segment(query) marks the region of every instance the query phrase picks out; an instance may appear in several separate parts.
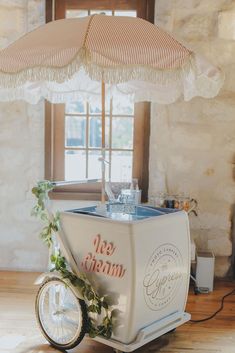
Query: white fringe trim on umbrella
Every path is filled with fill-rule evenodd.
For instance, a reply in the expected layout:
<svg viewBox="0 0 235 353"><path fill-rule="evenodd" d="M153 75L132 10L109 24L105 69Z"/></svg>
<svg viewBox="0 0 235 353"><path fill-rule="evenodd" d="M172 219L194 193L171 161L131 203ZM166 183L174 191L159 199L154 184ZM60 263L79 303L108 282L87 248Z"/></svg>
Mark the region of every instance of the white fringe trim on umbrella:
<svg viewBox="0 0 235 353"><path fill-rule="evenodd" d="M24 69L21 71L15 73L11 73L0 71L0 87L4 88L8 88L20 86L27 82L49 81L52 82L62 83L69 79L83 67L92 80L103 81L110 84L124 82L132 80L148 81L153 83L164 84L177 81L182 79L182 72L186 72L190 70L194 67L194 54L191 54L186 61L184 66L176 69L156 69L149 66L129 65L114 65L111 67L105 66L105 67L95 64L96 54L92 53L93 60L91 62L91 53L86 48L82 48L68 65L61 67L43 67L43 66Z"/></svg>
<svg viewBox="0 0 235 353"><path fill-rule="evenodd" d="M67 65L63 67L33 67L14 73L0 72L0 100L6 101L16 99L24 99L29 102L35 103L42 97L48 98L52 101L63 102L69 97L76 97L77 93L61 92L55 92L54 97L52 92L46 89L44 84L44 89L38 90L39 97L33 96L30 92L26 92L28 83L44 83L53 82L61 84L69 80L83 68L91 79L97 81L103 81L108 84L117 84L129 81L137 81L150 82L159 86L170 86L172 84L178 88L181 92L174 92L175 97L183 94L186 101L196 95L206 97L213 97L217 95L223 83L223 75L218 73L216 77L210 77L198 71L196 63L195 54L193 53L188 57L183 67L172 69L157 69L147 66L128 66L128 65L109 67L104 67L94 64L96 53L90 53L87 49L83 47L72 61ZM150 92L146 95L150 100L157 101L157 93ZM169 97L164 100L172 102L172 98ZM137 100L141 100L140 96ZM91 61L91 54L93 58Z"/></svg>

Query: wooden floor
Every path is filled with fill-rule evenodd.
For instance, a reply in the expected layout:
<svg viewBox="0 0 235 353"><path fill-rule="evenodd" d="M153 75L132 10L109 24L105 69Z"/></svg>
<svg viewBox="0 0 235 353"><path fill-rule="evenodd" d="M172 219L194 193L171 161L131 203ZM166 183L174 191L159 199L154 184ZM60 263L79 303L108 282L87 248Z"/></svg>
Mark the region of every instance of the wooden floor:
<svg viewBox="0 0 235 353"><path fill-rule="evenodd" d="M36 324L34 313L34 300L37 287L33 286L33 283L38 274L32 273L0 272L0 353L49 353L58 351L49 346L42 336ZM178 328L175 332L167 334L134 352L141 353L155 353L159 352L172 353L235 353L235 295L227 298L224 310L215 318L209 321L202 323L187 323ZM235 288L235 282L226 282L224 281L215 283L215 291L211 294L201 294L196 296L191 292L189 296L187 307L187 311L192 314L192 319L198 319L209 315L217 309L223 295ZM87 338L77 347L69 352L74 353L109 353L113 352L111 348L95 342Z"/></svg>

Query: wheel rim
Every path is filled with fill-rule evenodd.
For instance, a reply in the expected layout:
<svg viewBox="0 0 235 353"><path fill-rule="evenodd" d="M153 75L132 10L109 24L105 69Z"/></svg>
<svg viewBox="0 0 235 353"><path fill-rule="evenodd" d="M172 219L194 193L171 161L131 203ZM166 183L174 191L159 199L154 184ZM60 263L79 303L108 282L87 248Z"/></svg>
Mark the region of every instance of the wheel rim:
<svg viewBox="0 0 235 353"><path fill-rule="evenodd" d="M79 302L69 287L65 286L64 282L58 281L54 281L44 285L39 296L38 307L39 317L42 328L48 337L54 342L60 345L70 344L80 336L82 322L82 314Z"/></svg>

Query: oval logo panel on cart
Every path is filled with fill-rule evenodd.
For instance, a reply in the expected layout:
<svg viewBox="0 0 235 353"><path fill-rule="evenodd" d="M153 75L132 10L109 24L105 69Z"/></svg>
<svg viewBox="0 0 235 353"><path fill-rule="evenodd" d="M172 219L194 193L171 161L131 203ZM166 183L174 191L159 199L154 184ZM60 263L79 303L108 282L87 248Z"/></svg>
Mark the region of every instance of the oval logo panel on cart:
<svg viewBox="0 0 235 353"><path fill-rule="evenodd" d="M160 246L154 251L150 258L146 267L145 272L143 284L144 290L144 296L147 306L152 310L160 310L167 306L172 300L175 296L176 292L180 285L182 277L182 273L183 263L182 256L178 248L173 245L168 243Z"/></svg>

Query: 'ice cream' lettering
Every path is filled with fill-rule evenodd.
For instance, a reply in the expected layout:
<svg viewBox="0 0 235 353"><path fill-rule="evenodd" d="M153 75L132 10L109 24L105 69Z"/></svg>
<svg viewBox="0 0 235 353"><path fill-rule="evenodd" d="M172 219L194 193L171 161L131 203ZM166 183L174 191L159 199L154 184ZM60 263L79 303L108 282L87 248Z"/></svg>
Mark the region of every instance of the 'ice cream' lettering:
<svg viewBox="0 0 235 353"><path fill-rule="evenodd" d="M93 242L95 253L90 252L86 255L85 255L83 260L81 264L85 271L90 272L94 272L114 277L121 278L125 275L126 271L122 264L111 263L110 261L106 261L106 259L98 259L96 254L107 256L111 257L114 253L116 248L112 242L107 242L106 240L102 240L100 234L99 234L94 238Z"/></svg>
<svg viewBox="0 0 235 353"><path fill-rule="evenodd" d="M116 248L115 247L112 242L108 243L106 242L108 241L102 240L101 241L101 237L99 233L95 238L94 241L95 251L96 253L105 255L110 256L113 254Z"/></svg>

